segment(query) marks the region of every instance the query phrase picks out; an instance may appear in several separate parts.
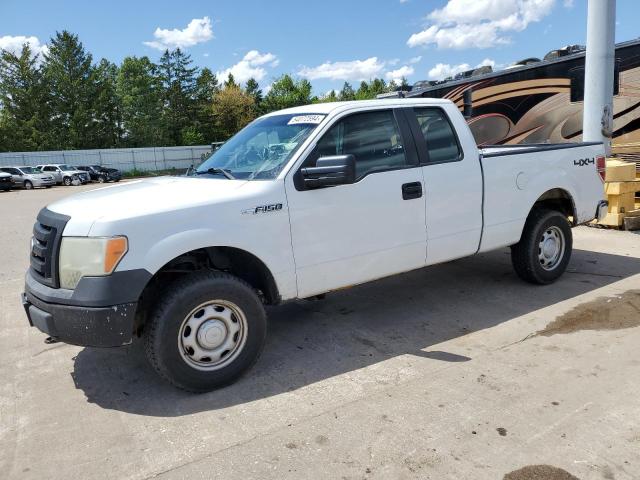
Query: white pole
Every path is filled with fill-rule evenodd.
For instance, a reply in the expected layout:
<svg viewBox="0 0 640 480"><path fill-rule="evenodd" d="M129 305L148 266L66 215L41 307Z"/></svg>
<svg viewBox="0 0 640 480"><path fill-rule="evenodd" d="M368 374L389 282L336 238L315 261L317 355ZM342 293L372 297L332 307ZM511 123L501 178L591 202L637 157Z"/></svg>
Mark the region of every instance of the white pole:
<svg viewBox="0 0 640 480"><path fill-rule="evenodd" d="M610 155L611 139L613 123L613 97L614 75L615 45L615 14L616 4L615 0L589 0L588 8L587 42L585 76L583 127L583 141L604 141L606 154Z"/></svg>

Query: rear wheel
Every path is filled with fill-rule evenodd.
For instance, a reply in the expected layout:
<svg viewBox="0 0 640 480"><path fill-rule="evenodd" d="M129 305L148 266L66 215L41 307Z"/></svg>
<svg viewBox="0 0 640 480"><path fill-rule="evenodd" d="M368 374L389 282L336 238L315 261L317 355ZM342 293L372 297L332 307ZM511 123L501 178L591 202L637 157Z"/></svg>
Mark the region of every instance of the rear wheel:
<svg viewBox="0 0 640 480"><path fill-rule="evenodd" d="M572 251L572 232L567 218L560 212L544 209L533 210L527 220L519 243L511 247L511 255L513 267L520 278L531 283L540 284L549 284L558 279L565 271L570 259Z"/></svg>
<svg viewBox="0 0 640 480"><path fill-rule="evenodd" d="M27 180L26 179L24 183L24 187L26 190L30 190L33 189L33 183L31 181Z"/></svg>
<svg viewBox="0 0 640 480"><path fill-rule="evenodd" d="M259 298L252 288L241 280L225 273L212 271L192 274L176 281L165 291L162 299L153 312L145 329L145 349L148 360L159 374L177 387L194 392L205 392L230 384L236 380L256 362L262 350L266 335L266 314Z"/></svg>

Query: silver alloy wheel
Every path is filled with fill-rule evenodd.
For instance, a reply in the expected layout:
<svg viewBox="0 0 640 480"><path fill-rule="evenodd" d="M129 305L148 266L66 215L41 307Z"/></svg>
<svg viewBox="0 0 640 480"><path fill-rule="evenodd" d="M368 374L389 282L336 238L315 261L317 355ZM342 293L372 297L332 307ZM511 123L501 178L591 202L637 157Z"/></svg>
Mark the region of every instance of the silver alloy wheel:
<svg viewBox="0 0 640 480"><path fill-rule="evenodd" d="M554 270L561 262L564 256L565 248L566 244L564 234L560 228L555 226L551 226L543 232L542 236L539 243L538 256L539 261L542 268L547 271Z"/></svg>
<svg viewBox="0 0 640 480"><path fill-rule="evenodd" d="M244 312L234 303L224 300L213 300L202 304L191 311L184 319L179 330L178 347L181 356L189 366L198 370L211 371L220 369L228 365L235 360L242 350L246 342L247 337L248 323Z"/></svg>

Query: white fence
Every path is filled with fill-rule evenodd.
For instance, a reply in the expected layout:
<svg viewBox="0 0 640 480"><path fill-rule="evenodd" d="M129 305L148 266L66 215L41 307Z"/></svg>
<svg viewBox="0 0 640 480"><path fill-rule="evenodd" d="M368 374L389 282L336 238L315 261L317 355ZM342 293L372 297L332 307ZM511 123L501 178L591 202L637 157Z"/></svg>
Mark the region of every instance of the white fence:
<svg viewBox="0 0 640 480"><path fill-rule="evenodd" d="M155 171L173 169L186 169L193 164L198 166L203 155L211 151L211 145L198 146L162 147L111 149L81 150L26 152L12 152L0 153L0 166L33 166L45 164L69 164L73 166L92 165L99 165L112 168L116 168L124 172L133 171Z"/></svg>

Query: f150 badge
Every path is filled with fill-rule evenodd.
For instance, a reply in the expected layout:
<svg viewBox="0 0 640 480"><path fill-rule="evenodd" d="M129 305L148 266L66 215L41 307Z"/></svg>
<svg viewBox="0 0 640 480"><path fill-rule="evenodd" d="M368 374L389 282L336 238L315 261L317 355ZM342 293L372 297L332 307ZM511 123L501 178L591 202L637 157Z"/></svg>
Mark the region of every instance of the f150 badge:
<svg viewBox="0 0 640 480"><path fill-rule="evenodd" d="M257 206L249 209L244 210L240 213L245 214L249 214L254 215L262 213L267 213L274 212L282 210L283 206L281 202L276 204L273 204Z"/></svg>

